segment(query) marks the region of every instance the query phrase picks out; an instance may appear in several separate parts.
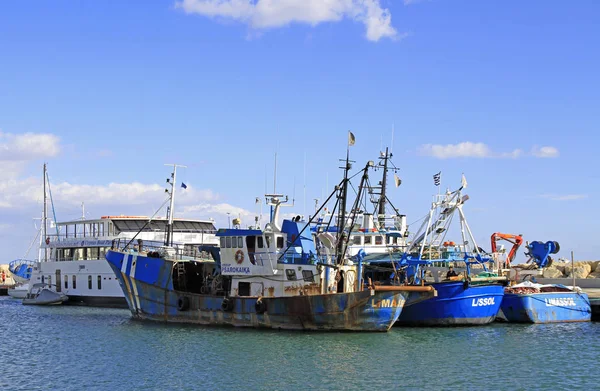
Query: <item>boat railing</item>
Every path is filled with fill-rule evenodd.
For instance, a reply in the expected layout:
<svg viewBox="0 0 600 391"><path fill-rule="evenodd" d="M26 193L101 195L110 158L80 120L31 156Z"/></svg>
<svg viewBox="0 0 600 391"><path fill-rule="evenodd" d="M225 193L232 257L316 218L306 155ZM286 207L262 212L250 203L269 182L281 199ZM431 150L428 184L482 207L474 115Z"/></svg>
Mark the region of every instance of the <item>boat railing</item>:
<svg viewBox="0 0 600 391"><path fill-rule="evenodd" d="M288 251L284 253L280 251L276 251L274 252L261 252L249 253L250 258L253 263L258 266L263 266L268 265L275 269L275 264L307 264L316 263L317 259L316 256L307 259L302 256L304 254L293 251Z"/></svg>
<svg viewBox="0 0 600 391"><path fill-rule="evenodd" d="M180 243L175 243L171 246L165 246L164 242L141 240L133 240L125 238L119 238L113 240L111 244L111 250L142 254L151 257L162 257L177 260L208 260L211 258L209 253L205 251L199 251L197 246L186 246Z"/></svg>

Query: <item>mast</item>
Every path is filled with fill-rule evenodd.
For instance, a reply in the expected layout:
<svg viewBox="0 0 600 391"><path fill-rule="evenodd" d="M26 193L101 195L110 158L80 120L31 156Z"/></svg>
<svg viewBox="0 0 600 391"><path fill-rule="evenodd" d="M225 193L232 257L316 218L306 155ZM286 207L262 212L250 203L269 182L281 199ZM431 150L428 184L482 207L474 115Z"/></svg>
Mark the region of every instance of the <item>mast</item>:
<svg viewBox="0 0 600 391"><path fill-rule="evenodd" d="M351 164L349 160L349 143L347 150L347 156L345 161L344 172L344 177L341 192L339 215L338 221L337 244L337 263L341 265L344 251L344 230L346 218L346 204L347 200L348 178L348 172L351 168Z"/></svg>
<svg viewBox="0 0 600 391"><path fill-rule="evenodd" d="M43 234L42 237L45 241L47 237L47 209L46 186L47 164L44 162L43 169L43 207L42 226L42 230ZM47 261L47 248L44 248L44 261Z"/></svg>
<svg viewBox="0 0 600 391"><path fill-rule="evenodd" d="M171 191L167 190L170 195L170 202L167 228L165 246L173 246L173 230L174 208L175 195L176 173L177 167L185 168L188 166L173 164L164 164L167 166L173 166L173 171L171 174L171 179L167 178L167 183L170 183L171 187Z"/></svg>
<svg viewBox="0 0 600 391"><path fill-rule="evenodd" d="M379 221L379 229L384 228L385 222L385 215L386 193L387 180L388 160L389 158L388 147L386 147L385 155L379 158L384 160L383 167L383 177L382 182L381 193L379 203L378 219Z"/></svg>

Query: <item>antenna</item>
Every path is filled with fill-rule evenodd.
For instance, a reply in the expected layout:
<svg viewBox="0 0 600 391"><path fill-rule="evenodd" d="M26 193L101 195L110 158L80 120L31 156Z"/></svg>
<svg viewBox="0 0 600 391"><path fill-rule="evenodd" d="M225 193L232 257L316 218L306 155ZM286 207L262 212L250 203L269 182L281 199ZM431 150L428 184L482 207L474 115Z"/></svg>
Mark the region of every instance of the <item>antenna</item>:
<svg viewBox="0 0 600 391"><path fill-rule="evenodd" d="M306 150L304 153L304 158L303 177L303 216L306 216Z"/></svg>
<svg viewBox="0 0 600 391"><path fill-rule="evenodd" d="M84 202L81 203L82 211L82 215L81 219L84 220L85 220L85 209Z"/></svg>
<svg viewBox="0 0 600 391"><path fill-rule="evenodd" d="M274 169L274 184L273 193L276 194L276 190L277 172L277 151L275 152Z"/></svg>
<svg viewBox="0 0 600 391"><path fill-rule="evenodd" d="M393 147L394 137L395 125L393 122L392 127L392 135L390 149L390 154L392 153Z"/></svg>

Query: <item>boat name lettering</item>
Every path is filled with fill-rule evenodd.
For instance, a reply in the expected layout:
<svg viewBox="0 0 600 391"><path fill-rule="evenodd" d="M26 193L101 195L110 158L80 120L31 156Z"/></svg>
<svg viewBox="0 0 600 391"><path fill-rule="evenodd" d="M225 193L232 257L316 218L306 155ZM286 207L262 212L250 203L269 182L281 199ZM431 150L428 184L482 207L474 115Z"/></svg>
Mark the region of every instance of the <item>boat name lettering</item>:
<svg viewBox="0 0 600 391"><path fill-rule="evenodd" d="M575 307L576 305L575 300L572 298L548 298L550 299L545 299L545 304L550 307L553 306L568 306Z"/></svg>
<svg viewBox="0 0 600 391"><path fill-rule="evenodd" d="M494 305L495 303L495 298L493 297L490 297L486 298L472 299L472 305L473 307L486 306Z"/></svg>
<svg viewBox="0 0 600 391"><path fill-rule="evenodd" d="M250 274L250 268L248 267L233 266L228 264L226 264L222 266L222 273L244 274Z"/></svg>
<svg viewBox="0 0 600 391"><path fill-rule="evenodd" d="M388 299L383 299L378 301L374 300L373 303L373 307L376 308L390 308L401 307L403 306L403 302L402 300Z"/></svg>

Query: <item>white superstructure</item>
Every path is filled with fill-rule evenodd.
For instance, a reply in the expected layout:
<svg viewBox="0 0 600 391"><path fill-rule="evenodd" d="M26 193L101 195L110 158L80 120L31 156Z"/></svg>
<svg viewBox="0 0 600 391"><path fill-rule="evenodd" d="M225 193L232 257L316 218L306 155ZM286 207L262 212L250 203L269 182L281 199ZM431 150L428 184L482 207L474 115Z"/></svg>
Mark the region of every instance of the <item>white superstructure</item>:
<svg viewBox="0 0 600 391"><path fill-rule="evenodd" d="M31 279L31 283L46 283L55 286L57 291L67 293L70 303L117 307L127 307L121 287L105 258L106 251L111 247L114 239L132 239L135 246L143 246L143 242L165 242L168 219L160 218L151 219L143 216L104 216L99 219L69 221L56 224L56 228L49 229L43 242L40 260L34 266ZM219 245L215 233L216 229L212 221L181 219L174 219L172 229L173 234L172 241L184 246L185 251L191 256L197 255L199 245Z"/></svg>

